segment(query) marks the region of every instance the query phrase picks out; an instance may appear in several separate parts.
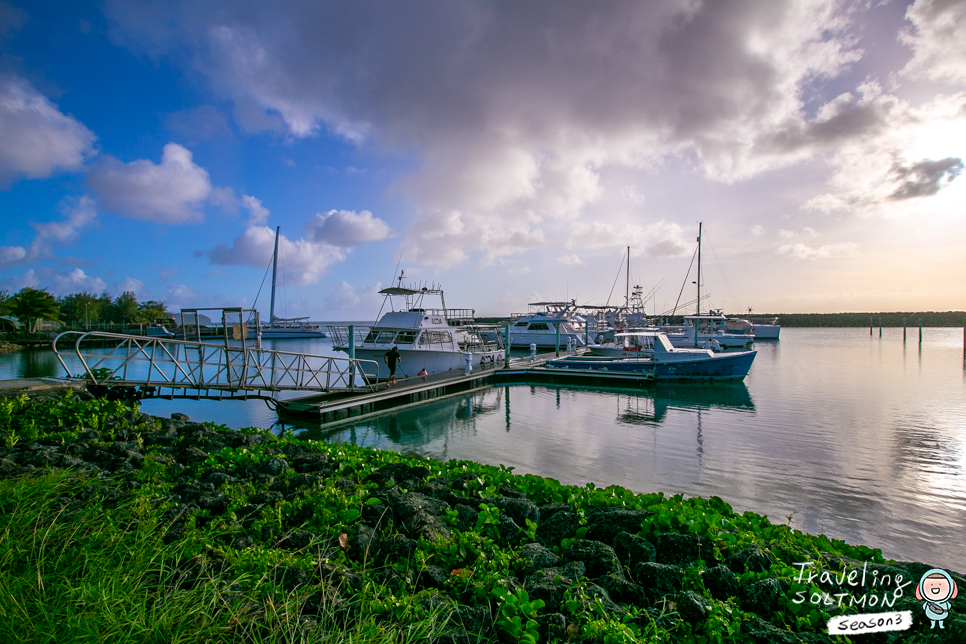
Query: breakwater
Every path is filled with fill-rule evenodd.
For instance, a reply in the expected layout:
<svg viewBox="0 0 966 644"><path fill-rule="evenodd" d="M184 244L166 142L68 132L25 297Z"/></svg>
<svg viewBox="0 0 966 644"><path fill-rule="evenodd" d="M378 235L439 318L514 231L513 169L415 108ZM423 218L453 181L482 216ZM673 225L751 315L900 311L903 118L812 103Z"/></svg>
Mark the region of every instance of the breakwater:
<svg viewBox="0 0 966 644"><path fill-rule="evenodd" d="M858 613L856 606L811 601L836 590L833 576L802 579L803 561L820 570L863 570L872 576L918 580L929 564L887 562L877 550L799 532L750 512L737 514L721 500L633 493L621 487L567 486L550 479L466 461L438 461L342 444L327 444L191 422L183 413L157 419L115 402L49 391L32 398L8 398L4 404L0 473L6 494L65 470L75 476L70 485L53 485L45 502L54 509L41 518L67 525L92 509L105 510L125 532L157 545L157 558L176 553L175 578L160 573L147 579L149 593L163 594L181 586L222 593L207 619L217 623L219 607L245 600L260 609L226 617L221 639L235 641L281 629L278 605L305 619L295 629L385 627L415 622L427 629L425 640L438 641L707 641L725 637L733 641L824 642L827 619ZM0 607L29 596L38 621L18 623L17 640L44 626L43 615L57 612L37 603L57 594L50 578L45 592L28 591L45 579L32 564L2 571ZM961 641L966 637L965 600L958 598L943 631L931 631L914 596L889 587L888 609L910 611L916 620L902 641ZM44 543L10 530L17 506L0 501L8 548L44 548ZM870 584L863 597L885 591ZM43 561L43 551L22 560ZM83 611L96 613L99 606L85 605Z"/></svg>

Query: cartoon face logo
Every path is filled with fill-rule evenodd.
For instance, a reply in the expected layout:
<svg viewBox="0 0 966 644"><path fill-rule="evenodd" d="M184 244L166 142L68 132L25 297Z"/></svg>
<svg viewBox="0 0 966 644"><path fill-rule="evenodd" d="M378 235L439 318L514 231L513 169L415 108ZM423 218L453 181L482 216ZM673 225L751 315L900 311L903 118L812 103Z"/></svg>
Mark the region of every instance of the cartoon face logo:
<svg viewBox="0 0 966 644"><path fill-rule="evenodd" d="M924 601L923 608L926 616L931 622L931 628L935 628L938 622L940 629L944 628L944 620L948 617L951 606L950 601L958 595L958 586L947 571L940 569L931 569L924 573L916 589L916 598Z"/></svg>

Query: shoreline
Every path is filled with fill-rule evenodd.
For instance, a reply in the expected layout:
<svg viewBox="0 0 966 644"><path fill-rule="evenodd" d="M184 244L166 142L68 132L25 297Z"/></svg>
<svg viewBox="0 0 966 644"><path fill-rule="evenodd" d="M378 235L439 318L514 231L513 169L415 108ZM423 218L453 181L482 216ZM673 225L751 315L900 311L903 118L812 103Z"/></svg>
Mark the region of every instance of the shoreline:
<svg viewBox="0 0 966 644"><path fill-rule="evenodd" d="M864 568L890 578L918 579L927 564L886 562L877 550L799 532L750 512L736 514L721 500L633 493L620 487L568 486L549 479L476 463L410 458L395 452L303 441L285 436L193 423L182 413L159 419L79 393L65 399L60 391L36 392L11 418L60 413L61 428L0 445L0 480L65 467L94 477L129 497L152 503L167 544L198 542L216 545L218 565L231 570L251 568L255 553L274 553L260 571L285 577L279 585L305 605L331 581L358 575L362 587L377 593L361 602L360 589L341 588L339 596L356 621L385 608L388 596L443 606L463 630L441 634L439 641L474 641L532 632L566 641L600 641L623 632L674 642L733 630L739 641L830 641L822 631L829 617L857 613L859 604L888 594L866 585L841 608L812 603L811 596L838 593L834 582L806 581L796 563L807 560L822 571ZM930 634L908 585L892 598L893 610L910 610L915 620L913 638ZM950 642L966 639L966 600L961 594L943 632ZM71 413L83 418L94 408L102 429L70 425ZM544 603L513 614L524 602Z"/></svg>

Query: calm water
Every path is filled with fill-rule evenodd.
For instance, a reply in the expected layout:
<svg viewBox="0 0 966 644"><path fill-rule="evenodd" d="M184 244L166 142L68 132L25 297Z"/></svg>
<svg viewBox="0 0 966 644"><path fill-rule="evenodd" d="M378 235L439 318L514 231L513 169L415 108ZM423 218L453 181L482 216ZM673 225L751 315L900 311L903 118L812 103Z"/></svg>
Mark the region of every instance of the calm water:
<svg viewBox="0 0 966 644"><path fill-rule="evenodd" d="M966 376L962 329L925 329L921 349L914 328L904 344L901 329L886 329L882 338L862 329L783 329L781 342L757 344L759 354L745 382L737 385L687 384L661 385L640 392L524 386L500 387L326 430L296 421L306 436L332 442L345 441L442 459L467 459L507 466L574 484L621 485L635 491L722 497L738 511L751 510L802 530L881 548L888 558L919 561L966 572ZM234 426L287 427L261 401L146 401L142 410L159 416L182 410L196 420L210 420ZM50 351L0 356L0 378L61 375L62 370ZM279 342L278 349L326 354L331 350L326 341Z"/></svg>

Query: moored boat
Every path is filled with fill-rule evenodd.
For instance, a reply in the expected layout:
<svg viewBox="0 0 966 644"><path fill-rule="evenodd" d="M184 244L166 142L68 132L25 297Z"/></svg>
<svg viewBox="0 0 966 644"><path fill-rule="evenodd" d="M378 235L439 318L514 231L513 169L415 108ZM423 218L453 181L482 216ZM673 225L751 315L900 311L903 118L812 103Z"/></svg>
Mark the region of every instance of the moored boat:
<svg viewBox="0 0 966 644"><path fill-rule="evenodd" d="M661 380L689 379L726 380L741 380L746 376L755 358L756 351L717 353L707 349L684 348L674 347L665 333L657 331L640 331L616 334L618 338L635 338L640 347L636 357L584 356L574 356L546 362L546 366L552 368L651 374Z"/></svg>
<svg viewBox="0 0 966 644"><path fill-rule="evenodd" d="M435 287L410 288L404 285L401 273L397 285L379 291L385 298L383 308L389 303L391 310L381 316L359 341L357 337L350 353L348 327L329 326L334 349L348 353L358 359L373 361L378 365L378 372L370 366L365 374L369 379L387 380L390 372L382 357L395 345L401 357L397 370L402 377L409 377L465 369L468 358L472 369L489 368L503 363L504 352L499 343L484 342L472 323L475 312L471 309L450 309L446 308L443 289ZM439 297L440 308L425 308L424 301L429 296ZM397 310L394 300L401 303Z"/></svg>
<svg viewBox="0 0 966 644"><path fill-rule="evenodd" d="M272 263L272 275L270 313L269 322L261 325L258 331L262 339L294 339L323 338L327 337L321 327L308 321L308 317L288 318L275 317L275 310L278 255L278 244L280 228L277 226Z"/></svg>

